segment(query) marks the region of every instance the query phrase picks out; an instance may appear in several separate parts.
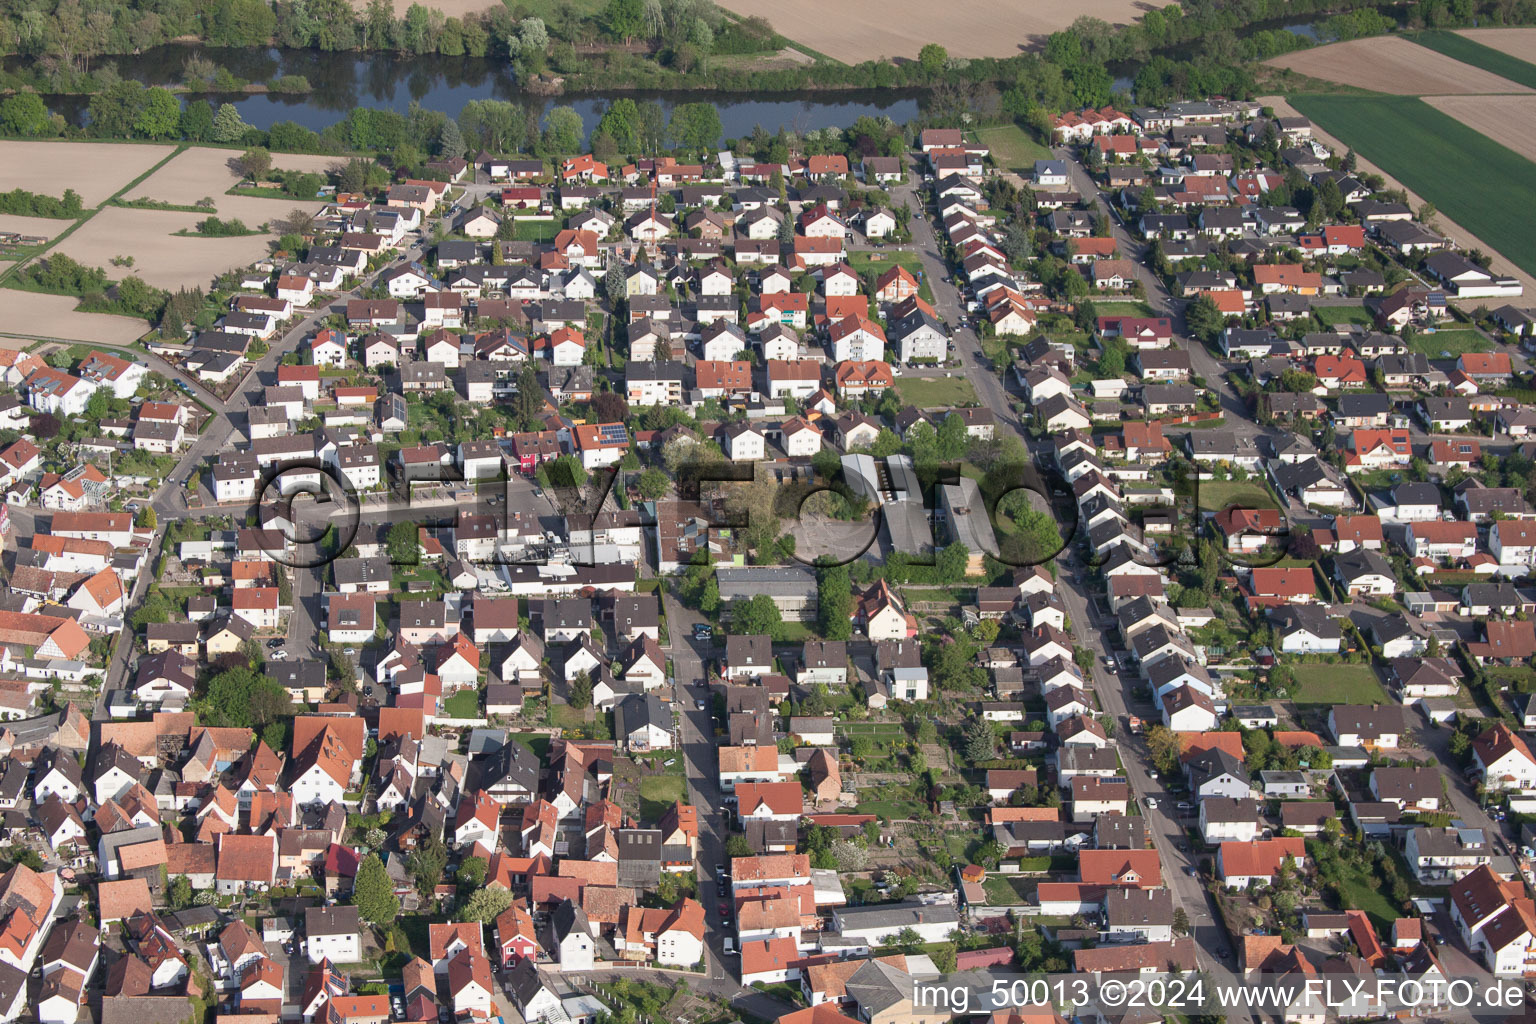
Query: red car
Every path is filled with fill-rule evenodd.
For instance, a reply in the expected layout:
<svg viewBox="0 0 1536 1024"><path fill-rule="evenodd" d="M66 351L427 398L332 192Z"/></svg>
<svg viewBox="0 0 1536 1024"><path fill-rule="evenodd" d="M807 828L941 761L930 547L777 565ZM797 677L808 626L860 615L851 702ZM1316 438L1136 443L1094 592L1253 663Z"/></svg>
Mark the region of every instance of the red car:
<svg viewBox="0 0 1536 1024"><path fill-rule="evenodd" d="M729 919L732 913L730 905L727 903L723 902L718 905L719 912L722 918Z"/></svg>

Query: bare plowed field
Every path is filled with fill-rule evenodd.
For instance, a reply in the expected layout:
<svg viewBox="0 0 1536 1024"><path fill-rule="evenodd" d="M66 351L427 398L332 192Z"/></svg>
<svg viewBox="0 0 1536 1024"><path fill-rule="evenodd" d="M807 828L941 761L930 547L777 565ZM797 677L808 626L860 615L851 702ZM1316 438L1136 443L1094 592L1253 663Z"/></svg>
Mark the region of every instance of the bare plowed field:
<svg viewBox="0 0 1536 1024"><path fill-rule="evenodd" d="M1045 37L1084 15L1113 23L1127 23L1147 9L1164 6L1165 0L1144 3L1131 0L1083 0L1070 4L1030 0L997 3L990 0L840 0L832 4L818 0L721 0L720 6L743 16L762 16L778 33L839 60L852 63L883 57L916 57L923 44L941 43L953 57L1006 57L1042 45Z"/></svg>
<svg viewBox="0 0 1536 1024"><path fill-rule="evenodd" d="M79 300L72 296L60 296L9 289L0 292L0 303L7 313L0 323L0 330L6 334L127 345L148 332L149 325L143 320L122 316L74 311Z"/></svg>
<svg viewBox="0 0 1536 1024"><path fill-rule="evenodd" d="M61 252L89 266L103 266L112 278L134 274L156 287L173 289L185 286L206 287L217 274L247 265L269 252L269 236L262 235L222 238L205 238L173 235L177 230L190 229L203 217L199 214L107 207L50 251ZM115 256L133 257L133 267L120 269L110 263ZM274 214L286 211L282 204L274 204Z"/></svg>
<svg viewBox="0 0 1536 1024"><path fill-rule="evenodd" d="M1536 65L1536 27L1510 27L1503 28L1463 29L1458 34L1472 41Z"/></svg>
<svg viewBox="0 0 1536 1024"><path fill-rule="evenodd" d="M253 228L296 207L301 207L312 212L320 208L322 203L225 195L226 191L238 183L239 175L229 168L229 161L238 154L230 150L196 147L179 154L124 197L129 200L144 198L182 205L190 205L205 197L213 198L215 212L224 219L238 218ZM338 161L337 157L316 155L274 154L274 168L285 170L323 172Z"/></svg>
<svg viewBox="0 0 1536 1024"><path fill-rule="evenodd" d="M1313 78L1383 93L1403 95L1530 94L1532 90L1494 74L1458 61L1401 38L1386 36L1333 44L1297 52L1273 59L1267 63L1292 70Z"/></svg>
<svg viewBox="0 0 1536 1024"><path fill-rule="evenodd" d="M51 218L0 214L0 233L15 232L29 236L52 238L73 224L72 220Z"/></svg>
<svg viewBox="0 0 1536 1024"><path fill-rule="evenodd" d="M172 151L166 146L139 144L21 141L9 140L0 145L0 180L6 190L18 188L57 197L70 187L80 194L85 206L96 206L147 171Z"/></svg>
<svg viewBox="0 0 1536 1024"><path fill-rule="evenodd" d="M1496 142L1536 162L1536 95L1518 96L1426 96L1423 101Z"/></svg>

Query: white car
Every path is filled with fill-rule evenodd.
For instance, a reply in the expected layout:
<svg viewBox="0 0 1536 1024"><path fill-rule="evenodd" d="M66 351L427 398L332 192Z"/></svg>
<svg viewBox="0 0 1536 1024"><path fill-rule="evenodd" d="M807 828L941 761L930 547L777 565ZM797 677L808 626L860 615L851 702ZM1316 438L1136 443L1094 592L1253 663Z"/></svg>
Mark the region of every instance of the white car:
<svg viewBox="0 0 1536 1024"><path fill-rule="evenodd" d="M1157 801L1156 798L1150 796L1145 798L1144 802L1146 807L1149 809L1156 809L1157 805Z"/></svg>

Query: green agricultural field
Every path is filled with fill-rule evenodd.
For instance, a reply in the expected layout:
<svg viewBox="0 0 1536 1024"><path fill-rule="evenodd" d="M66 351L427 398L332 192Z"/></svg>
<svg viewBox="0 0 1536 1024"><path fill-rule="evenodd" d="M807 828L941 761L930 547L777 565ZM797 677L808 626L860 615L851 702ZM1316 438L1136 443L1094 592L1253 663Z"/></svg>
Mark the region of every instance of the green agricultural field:
<svg viewBox="0 0 1536 1024"><path fill-rule="evenodd" d="M1536 234L1536 164L1413 97L1304 94L1288 98L1300 112L1430 202L1450 218L1529 273L1536 273L1536 251L1528 243Z"/></svg>
<svg viewBox="0 0 1536 1024"><path fill-rule="evenodd" d="M1418 44L1461 62L1471 65L1531 88L1536 88L1536 65L1467 38L1449 30L1427 30L1409 34L1408 38Z"/></svg>
<svg viewBox="0 0 1536 1024"><path fill-rule="evenodd" d="M973 134L978 141L990 147L993 158L998 167L1009 170L1023 170L1032 171L1036 160L1052 159L1053 155L1049 149L1032 138L1016 123L976 130Z"/></svg>
<svg viewBox="0 0 1536 1024"><path fill-rule="evenodd" d="M899 378L895 387L904 402L926 409L974 405L978 400L971 382L963 377L948 378Z"/></svg>
<svg viewBox="0 0 1536 1024"><path fill-rule="evenodd" d="M1368 665L1350 664L1299 664L1291 667L1297 683L1291 699L1298 704L1366 704L1383 703L1385 694L1375 673Z"/></svg>
<svg viewBox="0 0 1536 1024"><path fill-rule="evenodd" d="M1452 328L1429 333L1418 333L1411 339L1409 347L1412 351L1423 353L1427 358L1434 359L1458 357L1464 353L1489 351L1493 346L1491 342L1477 330L1470 328Z"/></svg>

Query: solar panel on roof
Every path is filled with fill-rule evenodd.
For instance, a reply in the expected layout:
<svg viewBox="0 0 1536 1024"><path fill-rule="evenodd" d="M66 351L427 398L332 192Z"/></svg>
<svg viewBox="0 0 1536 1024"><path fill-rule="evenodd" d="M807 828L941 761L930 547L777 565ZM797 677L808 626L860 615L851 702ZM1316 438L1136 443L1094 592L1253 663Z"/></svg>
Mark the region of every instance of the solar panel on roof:
<svg viewBox="0 0 1536 1024"><path fill-rule="evenodd" d="M606 424L599 426L599 436L603 442L623 442L628 438L623 424Z"/></svg>

